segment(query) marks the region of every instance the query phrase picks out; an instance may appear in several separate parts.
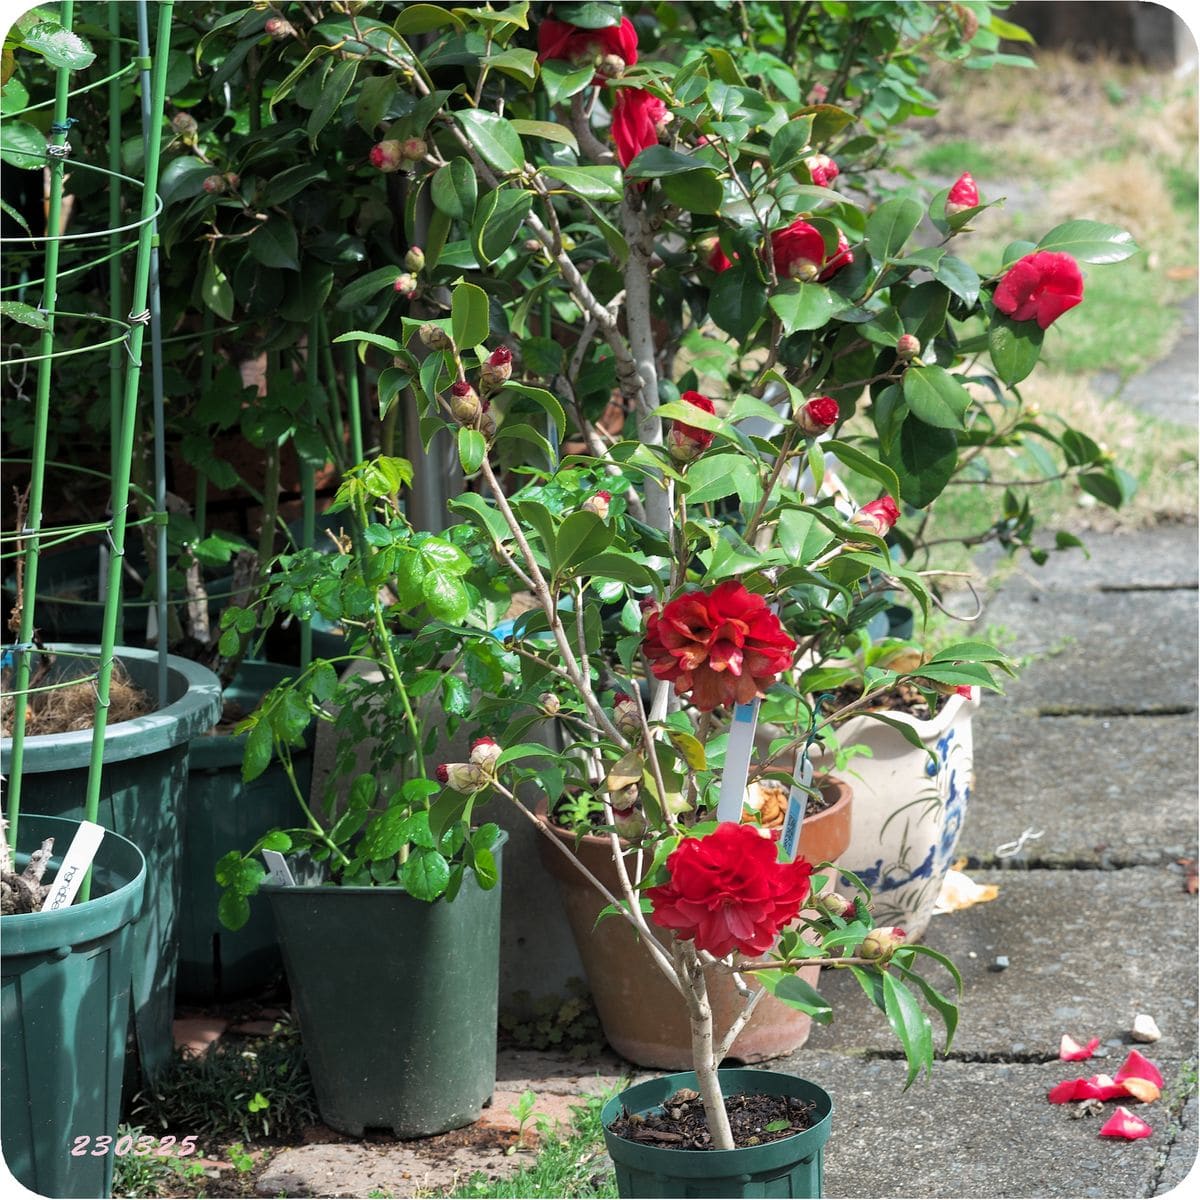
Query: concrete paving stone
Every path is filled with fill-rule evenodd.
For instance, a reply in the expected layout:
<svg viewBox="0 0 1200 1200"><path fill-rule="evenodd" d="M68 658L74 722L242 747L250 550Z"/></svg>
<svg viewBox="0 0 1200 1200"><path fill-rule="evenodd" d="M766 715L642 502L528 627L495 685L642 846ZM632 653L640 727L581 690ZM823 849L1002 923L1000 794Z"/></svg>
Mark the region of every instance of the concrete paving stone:
<svg viewBox="0 0 1200 1200"><path fill-rule="evenodd" d="M1176 1130L1174 1138L1162 1156L1161 1171L1153 1194L1158 1197L1174 1193L1182 1200L1194 1196L1200 1183L1200 1172L1197 1168L1198 1141L1197 1136L1197 1097L1192 1095L1175 1121Z"/></svg>
<svg viewBox="0 0 1200 1200"><path fill-rule="evenodd" d="M976 883L997 883L998 899L933 918L923 941L951 958L963 975L964 990L952 1052L965 1057L1012 1058L1055 1056L1064 1031L1081 1041L1097 1035L1107 1044L1106 1066L1120 1066L1134 1015L1142 1011L1154 1017L1164 1035L1148 1056L1183 1060L1197 1053L1197 899L1184 891L1182 875L1165 868L1139 867L1115 871L1051 870L971 872ZM833 1005L835 1016L830 1026L815 1026L809 1042L813 1048L894 1054L900 1050L882 1013L867 1002L851 973L825 969L818 989ZM936 965L927 974L936 987L942 972ZM998 955L1009 958L1007 969L994 969Z"/></svg>
<svg viewBox="0 0 1200 1200"><path fill-rule="evenodd" d="M1197 699L1197 592L1188 590L1148 592L1052 591L1032 588L1018 579L991 601L976 628L981 635L993 624L1013 634L1015 641L1004 648L1015 657L1035 656L1016 679L1007 680L1005 697L988 696L988 702L1016 713L1146 713L1195 710Z"/></svg>
<svg viewBox="0 0 1200 1200"><path fill-rule="evenodd" d="M905 1093L903 1064L804 1049L793 1056L764 1065L767 1069L785 1070L817 1082L831 1094L834 1106L831 1135L825 1151L824 1190L825 1197L1142 1197L1152 1194L1160 1152L1169 1143L1170 1118L1162 1105L1136 1106L1155 1130L1152 1137L1136 1142L1098 1138L1102 1116L1071 1117L1072 1106L1048 1104L1047 1091L1083 1064L943 1062ZM1105 1106L1105 1117L1116 1107L1112 1102Z"/></svg>
<svg viewBox="0 0 1200 1200"><path fill-rule="evenodd" d="M1196 857L1198 832L1197 781L1198 729L1195 715L1151 717L1009 717L987 697L973 720L975 782L959 846L961 853L989 865L996 849L1032 827L1044 833L1022 853L1025 864L1101 866L1169 863L1181 857Z"/></svg>

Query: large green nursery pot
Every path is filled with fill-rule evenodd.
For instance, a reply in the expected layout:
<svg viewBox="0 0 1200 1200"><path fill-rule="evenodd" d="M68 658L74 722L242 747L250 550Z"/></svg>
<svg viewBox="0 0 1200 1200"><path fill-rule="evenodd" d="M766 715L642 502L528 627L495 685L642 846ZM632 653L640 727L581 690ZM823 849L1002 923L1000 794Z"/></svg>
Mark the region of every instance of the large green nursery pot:
<svg viewBox="0 0 1200 1200"><path fill-rule="evenodd" d="M168 656L167 705L146 715L106 727L98 823L135 843L145 856L147 868L146 901L137 923L133 978L135 1024L141 1064L151 1076L170 1063L173 1051L172 1028L178 948L178 909L182 863L182 817L190 740L217 724L221 708L221 689L216 675L205 667L177 656ZM76 820L83 819L92 734L88 729L25 738L23 763L24 793L40 812ZM156 685L158 651L119 646L115 654L134 684L153 696ZM59 643L46 648L59 654L57 669L80 664L94 670L98 647ZM0 773L10 772L11 739L0 742Z"/></svg>
<svg viewBox="0 0 1200 1200"><path fill-rule="evenodd" d="M235 932L223 926L217 915L221 889L215 882L212 865L228 852L252 844L271 828L286 827L295 819L296 800L283 765L275 758L264 772L248 784L241 779L246 735L212 732L195 737L190 744L184 823L184 849L180 907L179 998L194 1002L223 1000L250 993L266 984L283 967L269 906L253 905L247 923ZM252 660L244 662L223 694L225 702L235 702L245 714L253 710L264 694L299 668ZM310 726L304 749L293 750L292 761L301 793L309 794L315 730Z"/></svg>
<svg viewBox="0 0 1200 1200"><path fill-rule="evenodd" d="M91 899L60 910L0 917L2 980L2 1052L0 1056L0 1145L7 1166L18 1181L32 1191L50 1197L97 1197L110 1195L130 1006L131 975L136 943L134 923L143 905L147 867L140 849L128 840L108 831L94 859ZM17 871L47 836L56 839L47 878L52 880L79 824L73 820L22 813L18 826ZM108 1153L93 1155L101 1136L110 1137Z"/></svg>
<svg viewBox="0 0 1200 1200"><path fill-rule="evenodd" d="M424 902L392 887L263 886L270 901L322 1120L333 1129L359 1137L368 1128L390 1129L398 1137L415 1138L462 1127L478 1119L495 1087L501 883L485 892L469 871L455 900ZM505 833L493 848L499 870Z"/></svg>
<svg viewBox="0 0 1200 1200"><path fill-rule="evenodd" d="M790 1096L815 1104L814 1125L797 1135L761 1145L725 1151L674 1150L624 1139L610 1132L609 1126L624 1111L643 1114L657 1107L681 1088L698 1088L694 1071L660 1076L627 1089L606 1102L601 1115L607 1149L615 1168L618 1193L622 1197L820 1198L823 1194L823 1148L831 1132L832 1100L826 1092L814 1083L780 1072L741 1068L718 1071L723 1096L745 1093Z"/></svg>

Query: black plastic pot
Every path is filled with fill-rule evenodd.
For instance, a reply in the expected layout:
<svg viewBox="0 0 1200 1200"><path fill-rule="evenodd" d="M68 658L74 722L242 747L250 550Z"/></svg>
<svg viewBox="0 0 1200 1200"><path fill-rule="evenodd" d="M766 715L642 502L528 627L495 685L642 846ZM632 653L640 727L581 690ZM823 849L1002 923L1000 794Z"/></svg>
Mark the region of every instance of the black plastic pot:
<svg viewBox="0 0 1200 1200"><path fill-rule="evenodd" d="M17 1180L32 1191L50 1197L108 1197L112 1188L113 1152L93 1156L100 1135L109 1135L115 1147L130 1008L131 973L136 941L133 923L141 910L146 884L146 862L137 845L111 832L105 835L94 861L91 899L58 911L0 917L3 1052L0 1056L0 1113L3 1158ZM23 813L18 824L18 870L46 837L55 837L55 851L46 878L53 878L79 824L75 821ZM89 1135L82 1153L72 1153L82 1135Z"/></svg>
<svg viewBox="0 0 1200 1200"><path fill-rule="evenodd" d="M823 1149L831 1130L832 1100L817 1084L784 1073L743 1068L718 1071L720 1086L725 1096L741 1093L793 1096L815 1104L815 1121L809 1129L788 1138L735 1150L674 1150L621 1138L610 1132L609 1127L625 1108L632 1113L644 1113L659 1106L680 1088L697 1089L695 1072L683 1072L658 1077L625 1090L607 1102L601 1112L606 1146L615 1166L618 1194L624 1198L759 1197L820 1198L823 1194Z"/></svg>
<svg viewBox="0 0 1200 1200"><path fill-rule="evenodd" d="M322 1120L332 1128L358 1137L368 1128L388 1129L401 1138L422 1137L462 1127L478 1119L495 1086L501 885L484 892L469 872L455 901L422 902L397 889L329 886L263 887L272 909Z"/></svg>
<svg viewBox="0 0 1200 1200"><path fill-rule="evenodd" d="M145 855L147 868L146 901L137 923L133 978L134 1012L141 1066L152 1076L169 1063L173 1053L172 1028L178 948L178 908L182 855L182 804L186 784L189 741L216 724L222 704L219 681L211 671L186 659L169 656L167 706L139 718L106 727L99 823L132 841ZM90 729L30 737L24 741L24 796L43 813L78 820L83 818L92 734ZM134 683L153 695L157 670L157 652L120 646L115 652ZM98 647L55 643L49 650L95 656ZM0 742L0 773L9 774L11 739Z"/></svg>
<svg viewBox="0 0 1200 1200"><path fill-rule="evenodd" d="M210 733L193 738L190 746L185 813L180 912L180 944L177 995L194 1003L230 999L260 989L283 967L269 906L253 904L248 922L236 932L225 928L217 917L221 890L214 880L213 865L230 850L243 851L270 829L295 825L303 819L283 766L275 759L257 779L245 784L241 770L246 735ZM299 669L265 662L245 661L224 693L225 702L234 701L248 714L266 692ZM311 780L314 731L310 726L306 748L293 750L293 763L301 792L307 797Z"/></svg>

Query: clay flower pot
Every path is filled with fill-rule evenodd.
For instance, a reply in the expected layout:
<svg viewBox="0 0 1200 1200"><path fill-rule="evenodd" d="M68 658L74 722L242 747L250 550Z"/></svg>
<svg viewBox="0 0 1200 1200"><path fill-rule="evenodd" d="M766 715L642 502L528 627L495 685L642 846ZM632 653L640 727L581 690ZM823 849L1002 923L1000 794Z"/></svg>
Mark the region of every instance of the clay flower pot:
<svg viewBox="0 0 1200 1200"><path fill-rule="evenodd" d="M627 921L613 916L595 924L606 902L592 884L543 838L538 841L543 864L556 879L607 1041L620 1055L642 1066L680 1070L692 1066L690 1028L683 1000L654 963ZM730 1057L745 1062L758 1062L792 1052L804 1044L812 1027L810 1017L769 996L763 998L731 1049ZM814 863L839 860L849 842L852 792L849 783L828 777L820 785L822 793L835 802L804 821L798 853ZM609 890L619 895L619 883L608 836L586 835L579 841L568 831L550 823L544 798L538 804L537 815ZM710 971L707 978L717 1036L730 1026L743 1003L729 974ZM631 880L640 878L638 856L633 850L624 856ZM815 987L820 967L803 967L799 976Z"/></svg>

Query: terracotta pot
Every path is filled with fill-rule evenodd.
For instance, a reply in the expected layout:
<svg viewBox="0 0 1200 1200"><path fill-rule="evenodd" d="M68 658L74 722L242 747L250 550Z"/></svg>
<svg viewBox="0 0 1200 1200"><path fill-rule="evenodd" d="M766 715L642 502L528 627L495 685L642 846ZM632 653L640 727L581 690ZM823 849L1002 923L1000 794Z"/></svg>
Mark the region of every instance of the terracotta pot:
<svg viewBox="0 0 1200 1200"><path fill-rule="evenodd" d="M613 1049L634 1063L653 1068L684 1069L692 1065L690 1030L684 1001L654 963L626 920L611 916L595 924L607 901L569 861L543 838L538 841L543 863L556 879L606 1037ZM733 1045L730 1057L745 1062L757 1062L792 1052L806 1042L812 1022L808 1016L768 996L759 1001L754 1014ZM813 862L836 862L849 843L852 787L844 781L828 778L820 784L824 796L835 798L830 806L804 821L798 853ZM544 798L538 805L538 816L609 890L619 895L619 885L609 837L588 835L577 844L573 834L550 823ZM716 1034L720 1038L740 1010L741 1000L729 975L710 971L708 981ZM638 879L637 854L629 851L624 858L631 879ZM799 975L816 987L820 968L815 966L800 970Z"/></svg>

